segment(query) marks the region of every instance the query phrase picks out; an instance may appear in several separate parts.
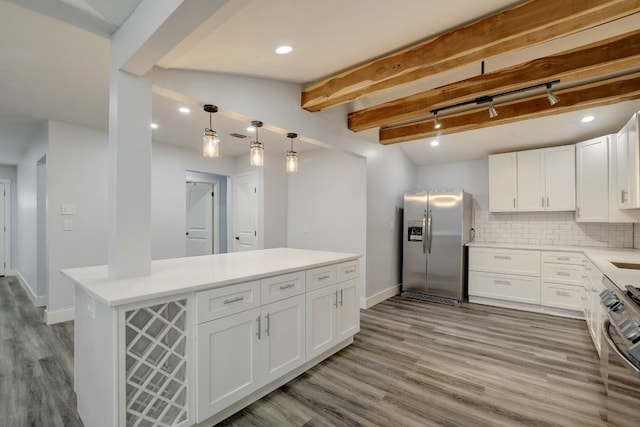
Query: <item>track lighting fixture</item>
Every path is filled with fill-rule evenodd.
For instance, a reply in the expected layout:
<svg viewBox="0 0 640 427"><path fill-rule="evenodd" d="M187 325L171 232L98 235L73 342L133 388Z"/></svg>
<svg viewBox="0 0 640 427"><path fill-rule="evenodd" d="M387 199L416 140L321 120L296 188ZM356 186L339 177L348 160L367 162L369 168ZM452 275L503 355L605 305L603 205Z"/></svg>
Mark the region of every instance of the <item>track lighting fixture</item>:
<svg viewBox="0 0 640 427"><path fill-rule="evenodd" d="M262 166L264 162L264 143L259 142L258 135L258 129L264 125L261 121L252 121L251 124L255 129L256 137L255 141L251 142L250 147L250 166Z"/></svg>
<svg viewBox="0 0 640 427"><path fill-rule="evenodd" d="M560 100L558 97L551 92L552 84L553 83L549 83L546 85L547 93L547 98L551 106L552 106L558 103Z"/></svg>
<svg viewBox="0 0 640 427"><path fill-rule="evenodd" d="M434 127L435 129L439 129L441 128L441 124L438 118L438 115L437 110L434 114Z"/></svg>
<svg viewBox="0 0 640 427"><path fill-rule="evenodd" d="M210 123L209 128L205 128L203 139L203 156L211 158L219 157L219 144L220 140L218 136L217 132L212 129L212 113L216 113L218 111L218 107L210 104L206 104L203 108L205 112L209 112Z"/></svg>
<svg viewBox="0 0 640 427"><path fill-rule="evenodd" d="M291 142L290 150L286 153L286 172L292 173L296 173L298 170L298 157L297 153L293 149L293 139L297 138L298 135L295 133L287 133L287 137L290 138Z"/></svg>
<svg viewBox="0 0 640 427"><path fill-rule="evenodd" d="M498 116L498 112L497 111L493 105L493 101L491 101L491 102L488 109L490 118L494 118Z"/></svg>

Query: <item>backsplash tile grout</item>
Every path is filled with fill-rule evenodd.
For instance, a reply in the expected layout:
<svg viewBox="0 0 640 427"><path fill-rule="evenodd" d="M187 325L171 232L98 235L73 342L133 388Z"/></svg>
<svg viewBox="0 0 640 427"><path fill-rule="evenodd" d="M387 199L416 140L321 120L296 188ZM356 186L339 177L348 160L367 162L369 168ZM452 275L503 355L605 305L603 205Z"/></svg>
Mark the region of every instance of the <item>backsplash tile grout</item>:
<svg viewBox="0 0 640 427"><path fill-rule="evenodd" d="M573 212L541 212L519 213L491 213L487 210L478 209L474 211L474 226L476 233L475 241L487 243L506 243L596 247L625 248L640 248L640 224L620 224L598 223L575 223Z"/></svg>

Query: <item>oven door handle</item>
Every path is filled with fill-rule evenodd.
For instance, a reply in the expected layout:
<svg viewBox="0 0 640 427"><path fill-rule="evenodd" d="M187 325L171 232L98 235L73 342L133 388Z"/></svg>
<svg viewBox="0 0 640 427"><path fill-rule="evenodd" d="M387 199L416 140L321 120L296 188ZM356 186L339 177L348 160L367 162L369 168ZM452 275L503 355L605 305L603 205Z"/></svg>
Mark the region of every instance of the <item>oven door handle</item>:
<svg viewBox="0 0 640 427"><path fill-rule="evenodd" d="M632 370L637 378L640 378L640 371L619 349L611 337L609 330L610 323L609 319L605 319L602 325L602 334L606 341L608 346L618 357L623 364L627 367Z"/></svg>

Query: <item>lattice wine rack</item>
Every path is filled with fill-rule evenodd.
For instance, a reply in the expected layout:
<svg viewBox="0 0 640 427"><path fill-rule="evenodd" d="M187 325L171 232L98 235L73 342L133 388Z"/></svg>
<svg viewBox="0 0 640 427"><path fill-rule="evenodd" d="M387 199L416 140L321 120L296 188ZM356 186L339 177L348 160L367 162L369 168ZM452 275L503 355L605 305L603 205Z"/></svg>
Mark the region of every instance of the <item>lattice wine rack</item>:
<svg viewBox="0 0 640 427"><path fill-rule="evenodd" d="M184 299L125 312L126 346L126 425L133 427L160 426L176 426L187 419L187 369L186 350L187 346L186 325L186 299Z"/></svg>

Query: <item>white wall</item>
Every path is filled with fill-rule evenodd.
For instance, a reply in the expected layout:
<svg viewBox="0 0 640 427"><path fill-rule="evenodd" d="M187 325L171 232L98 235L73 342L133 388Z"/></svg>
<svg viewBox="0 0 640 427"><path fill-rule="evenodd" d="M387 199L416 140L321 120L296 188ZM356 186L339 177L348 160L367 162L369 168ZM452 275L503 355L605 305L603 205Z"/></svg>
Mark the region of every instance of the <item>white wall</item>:
<svg viewBox="0 0 640 427"><path fill-rule="evenodd" d="M367 199L366 158L334 150L319 149L300 153L299 164L299 172L288 177L289 204L288 209L288 233L287 242L289 247L296 248L363 254L362 267L366 266ZM365 291L366 275L364 267L361 271L361 296Z"/></svg>
<svg viewBox="0 0 640 427"><path fill-rule="evenodd" d="M11 204L9 229L11 238L10 239L10 243L11 251L8 258L11 262L7 264L7 269L11 269L14 260L16 256L17 228L17 167L14 165L0 165L0 179L8 179L11 181L10 188L10 198L9 203Z"/></svg>
<svg viewBox="0 0 640 427"><path fill-rule="evenodd" d="M265 151L265 161L263 175L263 185L264 199L263 203L264 221L263 225L264 243L264 248L287 247L288 183L288 174L285 170L284 154Z"/></svg>
<svg viewBox="0 0 640 427"><path fill-rule="evenodd" d="M474 199L474 208L479 208L488 209L488 158L472 160L472 161L434 165L423 166L416 168L415 189L463 189L467 192L472 194Z"/></svg>
<svg viewBox="0 0 640 427"><path fill-rule="evenodd" d="M37 161L47 153L49 127L47 123L43 123L33 140L28 146L17 165L17 195L16 224L17 231L16 236L16 245L13 249L14 255L13 269L28 286L33 296L37 297L43 295L43 291L38 288L37 271Z"/></svg>
<svg viewBox="0 0 640 427"><path fill-rule="evenodd" d="M402 220L401 211L403 207L403 192L412 189L415 175L415 167L397 146L378 146L375 152L370 152L367 161L367 262L366 266L367 278L366 292L361 297L370 298L389 290L394 291L401 283Z"/></svg>

